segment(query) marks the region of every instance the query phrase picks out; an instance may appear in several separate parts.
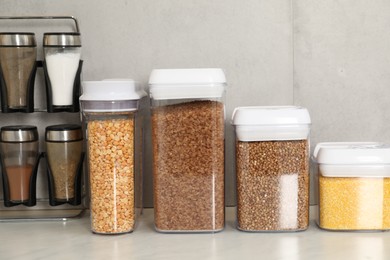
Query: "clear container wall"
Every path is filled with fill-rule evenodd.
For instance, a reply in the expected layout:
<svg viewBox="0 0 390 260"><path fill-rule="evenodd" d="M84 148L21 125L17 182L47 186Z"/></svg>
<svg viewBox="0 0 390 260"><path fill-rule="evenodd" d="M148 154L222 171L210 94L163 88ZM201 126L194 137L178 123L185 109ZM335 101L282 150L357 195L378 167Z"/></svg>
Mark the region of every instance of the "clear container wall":
<svg viewBox="0 0 390 260"><path fill-rule="evenodd" d="M236 140L236 170L237 192L237 211L238 229L245 231L295 231L308 229L309 220L309 140L271 141L263 141L245 142Z"/></svg>
<svg viewBox="0 0 390 260"><path fill-rule="evenodd" d="M390 178L373 177L369 178L363 177L326 177L319 173L319 215L318 224L321 228L329 230L349 231L390 230Z"/></svg>
<svg viewBox="0 0 390 260"><path fill-rule="evenodd" d="M37 51L36 47L0 47L0 67L3 79L5 84L5 88L2 95L6 95L5 99L7 102L7 106L12 109L25 108L28 104L29 95L32 95L30 87L30 83L33 84L30 79L34 76L31 75L36 72L34 71L37 55Z"/></svg>
<svg viewBox="0 0 390 260"><path fill-rule="evenodd" d="M47 71L49 77L51 88L51 101L54 106L68 106L73 104L73 90L75 79L79 66L80 59L81 55L81 47L44 47L45 56L45 60Z"/></svg>
<svg viewBox="0 0 390 260"><path fill-rule="evenodd" d="M137 182L140 178L138 153L134 148L140 146L135 142L138 131L136 127L136 113L128 112L104 113L87 113L83 112L83 118L86 126L87 148L87 154L90 188L91 228L93 232L104 234L124 233L133 231L135 226L137 211L135 206L141 195L134 192L142 190L137 186L142 184Z"/></svg>
<svg viewBox="0 0 390 260"><path fill-rule="evenodd" d="M210 232L219 231L224 228L224 109L223 98L219 99L209 100L196 99L192 100L152 100L152 130L153 152L154 194L155 220L155 226L158 231L167 232Z"/></svg>
<svg viewBox="0 0 390 260"><path fill-rule="evenodd" d="M1 150L2 164L3 174L5 174L8 181L8 195L11 202L17 203L26 201L30 199L30 188L31 180L33 177L35 167L39 156L38 149L38 141L33 142L13 143L1 142Z"/></svg>
<svg viewBox="0 0 390 260"><path fill-rule="evenodd" d="M59 201L69 201L75 198L75 183L78 172L79 165L82 158L83 147L83 143L80 139L80 141L62 142L52 142L46 141L46 157L48 161L48 166L50 170L53 180L54 188L54 198Z"/></svg>

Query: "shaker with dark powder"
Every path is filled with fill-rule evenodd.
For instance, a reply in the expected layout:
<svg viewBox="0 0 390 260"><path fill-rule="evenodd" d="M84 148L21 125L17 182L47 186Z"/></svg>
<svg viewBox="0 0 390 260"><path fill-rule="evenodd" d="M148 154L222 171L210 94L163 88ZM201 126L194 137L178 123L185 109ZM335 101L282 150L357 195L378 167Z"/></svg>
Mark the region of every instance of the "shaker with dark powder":
<svg viewBox="0 0 390 260"><path fill-rule="evenodd" d="M37 54L35 36L33 33L0 33L0 74L2 102L3 110L7 110L9 109L18 111L24 109L29 110L33 110L33 86L35 77L36 61Z"/></svg>

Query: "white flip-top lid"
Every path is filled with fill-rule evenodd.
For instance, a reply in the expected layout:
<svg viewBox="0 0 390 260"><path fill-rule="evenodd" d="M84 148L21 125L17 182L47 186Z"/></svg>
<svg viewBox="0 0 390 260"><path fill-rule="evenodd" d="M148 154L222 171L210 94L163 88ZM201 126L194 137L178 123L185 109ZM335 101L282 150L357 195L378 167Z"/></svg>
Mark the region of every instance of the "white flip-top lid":
<svg viewBox="0 0 390 260"><path fill-rule="evenodd" d="M390 177L390 146L379 142L358 142L356 143L319 143L314 151L315 153L313 156L319 165L321 174L327 177Z"/></svg>
<svg viewBox="0 0 390 260"><path fill-rule="evenodd" d="M316 163L319 150L322 148L335 148L333 149L340 148L344 148L360 146L374 146L383 145L383 143L377 142L321 142L316 145L314 149L312 158Z"/></svg>
<svg viewBox="0 0 390 260"><path fill-rule="evenodd" d="M150 97L156 100L171 99L211 98L217 98L222 97L226 86L226 78L222 69L218 68L199 68L197 69L156 69L151 72L149 80L150 92Z"/></svg>
<svg viewBox="0 0 390 260"><path fill-rule="evenodd" d="M147 94L137 82L131 79L107 79L100 81L82 81L82 93L83 93L80 97L80 101L105 101L128 100L139 100Z"/></svg>
<svg viewBox="0 0 390 260"><path fill-rule="evenodd" d="M235 127L236 135L240 141L256 141L279 140L300 140L307 139L310 131L310 125L311 123L310 116L306 108L295 106L254 106L250 107L239 107L234 110L232 117L232 123Z"/></svg>
<svg viewBox="0 0 390 260"><path fill-rule="evenodd" d="M130 79L107 79L109 80L95 81L82 81L82 87L83 93L80 97L80 103L84 112L110 112L133 111L138 110L139 106L139 100L146 96L146 92L141 87L138 83Z"/></svg>

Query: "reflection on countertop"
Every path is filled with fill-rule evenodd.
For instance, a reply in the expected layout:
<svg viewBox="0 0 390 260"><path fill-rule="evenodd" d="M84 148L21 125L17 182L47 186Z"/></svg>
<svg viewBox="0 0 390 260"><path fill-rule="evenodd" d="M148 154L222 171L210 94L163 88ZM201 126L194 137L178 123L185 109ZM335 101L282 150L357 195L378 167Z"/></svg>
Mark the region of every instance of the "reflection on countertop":
<svg viewBox="0 0 390 260"><path fill-rule="evenodd" d="M155 232L153 222L153 209L145 209L143 214L139 220L138 225L133 233L118 235L98 235L91 233L90 228L89 214L85 214L82 218L65 221L6 222L0 223L0 245L1 259L51 259L55 258L68 259L198 259L286 259L290 260L307 259L390 259L390 247L384 246L390 243L390 232L331 232L320 230L316 225L313 217L316 210L315 206L311 206L312 215L309 229L303 232L283 233L251 233L239 231L235 228L235 207L226 208L226 227L222 232L211 234L164 234Z"/></svg>

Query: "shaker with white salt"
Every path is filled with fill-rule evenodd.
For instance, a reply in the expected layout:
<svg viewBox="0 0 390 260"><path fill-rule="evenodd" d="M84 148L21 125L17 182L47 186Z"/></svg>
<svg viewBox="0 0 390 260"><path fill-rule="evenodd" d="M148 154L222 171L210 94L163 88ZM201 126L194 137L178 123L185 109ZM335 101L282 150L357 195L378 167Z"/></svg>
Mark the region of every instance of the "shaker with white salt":
<svg viewBox="0 0 390 260"><path fill-rule="evenodd" d="M68 107L74 105L75 101L74 100L75 95L74 94L75 81L79 67L81 54L81 40L80 33L75 33L45 33L44 36L43 43L45 58L45 63L46 75L49 83L47 88L48 102L55 107Z"/></svg>

